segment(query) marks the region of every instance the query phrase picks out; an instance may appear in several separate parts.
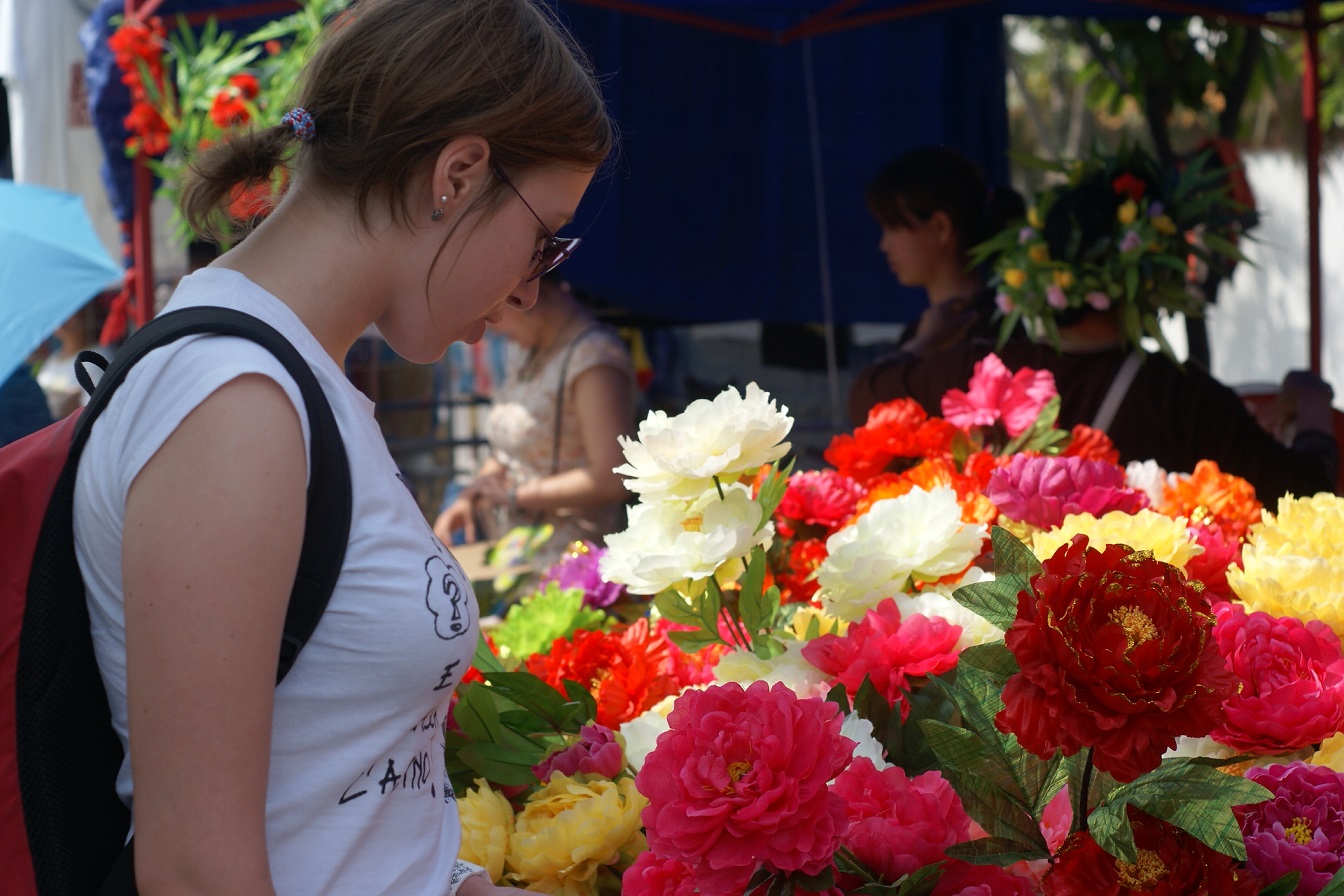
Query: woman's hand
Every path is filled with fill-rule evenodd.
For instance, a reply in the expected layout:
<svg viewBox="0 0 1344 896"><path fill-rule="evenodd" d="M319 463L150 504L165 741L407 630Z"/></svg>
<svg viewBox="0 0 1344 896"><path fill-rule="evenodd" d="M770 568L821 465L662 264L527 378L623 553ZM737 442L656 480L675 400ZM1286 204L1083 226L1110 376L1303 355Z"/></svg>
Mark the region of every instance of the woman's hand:
<svg viewBox="0 0 1344 896"><path fill-rule="evenodd" d="M506 505L509 501L510 482L502 467L489 461L481 470L476 479L466 488L438 516L433 527L434 532L445 545L451 546L453 534L463 531L466 543L475 543L478 539L479 533L476 526L477 512L491 507Z"/></svg>
<svg viewBox="0 0 1344 896"><path fill-rule="evenodd" d="M476 539L476 531L474 515L469 491L464 491L439 514L433 526L434 534L447 546L451 546L454 533L463 531L466 543L473 543Z"/></svg>
<svg viewBox="0 0 1344 896"><path fill-rule="evenodd" d="M491 896L491 894L510 893L517 888L498 886L494 884L483 874L477 874L463 880L457 891L457 896Z"/></svg>

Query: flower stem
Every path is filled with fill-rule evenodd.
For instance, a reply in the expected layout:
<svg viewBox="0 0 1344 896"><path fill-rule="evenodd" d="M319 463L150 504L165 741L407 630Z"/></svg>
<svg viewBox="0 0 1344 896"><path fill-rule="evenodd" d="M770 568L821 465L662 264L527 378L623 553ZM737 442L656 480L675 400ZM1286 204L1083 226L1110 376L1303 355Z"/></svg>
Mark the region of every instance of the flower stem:
<svg viewBox="0 0 1344 896"><path fill-rule="evenodd" d="M1077 798L1077 806L1075 810L1074 831L1084 833L1088 832L1088 807L1089 795L1093 770L1093 747L1088 747L1085 762L1081 778L1080 792Z"/></svg>
<svg viewBox="0 0 1344 896"><path fill-rule="evenodd" d="M751 648L750 636L742 626L739 620L735 619L727 607L722 607L720 611L727 624L729 632L739 649L750 652Z"/></svg>
<svg viewBox="0 0 1344 896"><path fill-rule="evenodd" d="M720 500L725 500L725 494L721 483L718 476L716 475L712 477L719 496Z"/></svg>

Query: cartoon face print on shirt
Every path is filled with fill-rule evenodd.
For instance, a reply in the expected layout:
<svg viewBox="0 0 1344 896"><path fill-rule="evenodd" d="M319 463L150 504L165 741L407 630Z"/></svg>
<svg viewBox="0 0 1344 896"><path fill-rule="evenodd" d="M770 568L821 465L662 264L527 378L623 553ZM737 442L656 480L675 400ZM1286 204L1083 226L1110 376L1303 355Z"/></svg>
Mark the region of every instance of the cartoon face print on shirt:
<svg viewBox="0 0 1344 896"><path fill-rule="evenodd" d="M426 605L435 618L435 631L438 637L444 640L453 640L467 632L471 623L469 602L475 599L463 580L459 568L450 565L438 556L432 556L426 562L425 567L428 579L426 590Z"/></svg>

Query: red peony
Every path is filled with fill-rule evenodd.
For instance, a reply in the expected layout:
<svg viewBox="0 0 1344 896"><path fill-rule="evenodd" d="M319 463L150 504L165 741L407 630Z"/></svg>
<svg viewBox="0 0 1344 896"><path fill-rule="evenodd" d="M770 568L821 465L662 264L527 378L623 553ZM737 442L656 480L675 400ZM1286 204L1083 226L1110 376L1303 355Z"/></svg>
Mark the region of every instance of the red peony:
<svg viewBox="0 0 1344 896"><path fill-rule="evenodd" d="M778 531L784 537L794 537L798 529L805 527L822 530L808 534L823 538L842 526L849 520L864 489L853 480L835 470L798 472L790 477L786 490L775 513Z"/></svg>
<svg viewBox="0 0 1344 896"><path fill-rule="evenodd" d="M836 435L824 453L825 459L842 474L863 485L893 466L903 467L924 458L949 454L958 429L946 420L930 417L914 399L898 399L872 407L865 424L850 434Z"/></svg>
<svg viewBox="0 0 1344 896"><path fill-rule="evenodd" d="M224 89L214 95L209 112L210 117L216 126L223 129L246 124L250 119L250 114L244 101L237 95L236 91Z"/></svg>
<svg viewBox="0 0 1344 896"><path fill-rule="evenodd" d="M1242 565L1240 540L1227 532L1216 522L1208 521L1191 526L1188 530L1203 549L1202 553L1194 556L1187 561L1185 571L1187 578L1200 582L1205 586L1205 595L1213 604L1233 599L1233 594L1227 579L1228 568Z"/></svg>
<svg viewBox="0 0 1344 896"><path fill-rule="evenodd" d="M833 782L832 791L843 799L848 810L849 828L842 842L866 868L890 884L924 866L946 859L946 848L971 838L971 821L954 790L937 770L909 778L899 766L877 770L870 759L860 756ZM861 882L843 875L840 881L843 888L851 889Z"/></svg>
<svg viewBox="0 0 1344 896"><path fill-rule="evenodd" d="M825 543L817 539L807 539L794 542L788 547L784 568L776 572L776 581L781 591L781 600L786 603L803 603L810 602L819 588L819 583L813 577L817 569L827 556Z"/></svg>
<svg viewBox="0 0 1344 896"><path fill-rule="evenodd" d="M1109 436L1103 431L1084 424L1076 424L1071 431L1071 438L1066 448L1061 452L1062 456L1073 456L1091 460L1099 460L1115 464L1119 464L1119 453Z"/></svg>
<svg viewBox="0 0 1344 896"><path fill-rule="evenodd" d="M696 892L690 869L678 860L658 858L652 851L647 850L638 856L633 865L621 877L621 893L625 896L691 896Z"/></svg>
<svg viewBox="0 0 1344 896"><path fill-rule="evenodd" d="M1136 863L1127 863L1107 854L1087 832L1072 834L1055 856L1053 864L1043 881L1045 896L1253 896L1260 891L1261 881L1243 869L1236 868L1232 858L1214 850L1183 830L1131 808L1129 814L1138 854Z"/></svg>
<svg viewBox="0 0 1344 896"><path fill-rule="evenodd" d="M248 100L256 99L260 92L260 86L257 78L252 74L244 72L230 76L228 80L230 87L234 89L241 98Z"/></svg>
<svg viewBox="0 0 1344 896"><path fill-rule="evenodd" d="M1215 608L1214 639L1239 684L1224 702L1225 721L1212 732L1213 739L1241 752L1262 755L1287 753L1321 741L1344 728L1344 661L1339 638L1324 623L1257 612L1247 613L1242 605L1225 603Z"/></svg>
<svg viewBox="0 0 1344 896"><path fill-rule="evenodd" d="M557 639L547 654L535 654L527 658L526 669L563 693L563 679L571 679L589 688L597 702L597 723L612 729L642 713L665 697L679 693L682 688L670 655L670 642L660 633L651 631L647 619L641 619L621 632L612 633L577 631L571 640Z"/></svg>
<svg viewBox="0 0 1344 896"><path fill-rule="evenodd" d="M661 736L636 777L637 788L650 801L642 814L650 849L658 856L686 863L701 894L740 894L751 874L760 866L772 871L817 874L828 868L848 826L845 803L827 784L847 766L855 744L839 733L842 720L837 705L815 698L801 699L784 685L756 681L746 688L732 683L682 693L668 717L669 730Z"/></svg>
<svg viewBox="0 0 1344 896"><path fill-rule="evenodd" d="M1123 545L1108 545L1104 551L1090 549L1085 535L1079 535L1043 563L1044 571L1031 579L1031 589L1019 592L1017 617L1004 637L1021 670L1010 678L1003 691L1005 708L995 719L1000 731L1016 734L1024 748L1046 759L1060 749L1066 756L1091 746L1095 765L1125 783L1154 768L1179 735L1204 736L1222 722L1221 704L1234 684L1212 634L1214 618L1198 586L1187 581L1177 568Z"/></svg>
<svg viewBox="0 0 1344 896"><path fill-rule="evenodd" d="M869 677L876 689L890 702L901 707L903 716L910 712L902 691L912 688L912 679L944 673L957 665L957 643L962 629L940 617L929 618L915 613L904 621L894 599L888 597L866 613L861 621L850 626L844 636L827 634L808 642L803 646L803 655L815 667L843 684L851 697L856 694L865 677Z"/></svg>

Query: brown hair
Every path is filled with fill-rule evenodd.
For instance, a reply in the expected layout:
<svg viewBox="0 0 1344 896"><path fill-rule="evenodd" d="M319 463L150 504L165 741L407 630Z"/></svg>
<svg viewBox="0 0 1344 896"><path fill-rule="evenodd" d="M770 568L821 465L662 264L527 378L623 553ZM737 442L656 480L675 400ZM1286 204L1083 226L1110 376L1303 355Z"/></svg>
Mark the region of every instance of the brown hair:
<svg viewBox="0 0 1344 896"><path fill-rule="evenodd" d="M595 169L614 146L614 132L589 64L566 30L536 0L362 0L332 23L305 68L293 104L308 110L315 122L315 139L300 143L288 124L246 133L202 151L192 160L181 198L182 213L197 232L227 238L235 224L221 224L220 210L239 186L267 182L293 151L291 164L304 179L356 199L361 224L367 225L369 203L376 198L386 201L390 214L409 224L408 194L415 179L448 141L465 134L479 135L490 143L493 163L511 172L554 162ZM482 199L499 200L498 182L494 179Z"/></svg>

